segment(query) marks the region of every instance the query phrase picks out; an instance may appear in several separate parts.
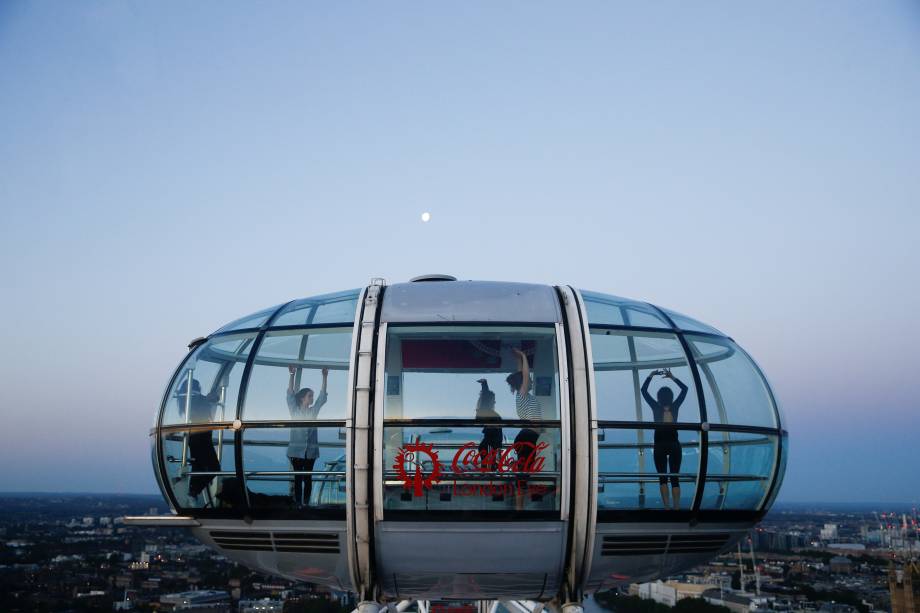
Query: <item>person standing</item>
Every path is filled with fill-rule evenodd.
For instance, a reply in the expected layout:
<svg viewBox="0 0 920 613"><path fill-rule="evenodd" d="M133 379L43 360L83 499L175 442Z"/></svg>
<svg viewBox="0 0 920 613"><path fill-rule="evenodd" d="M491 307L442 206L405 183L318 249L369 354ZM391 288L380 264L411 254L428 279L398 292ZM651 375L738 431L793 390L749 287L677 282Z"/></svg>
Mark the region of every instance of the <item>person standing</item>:
<svg viewBox="0 0 920 613"><path fill-rule="evenodd" d="M327 392L328 368L322 369L322 385L314 403L314 391L306 386L295 393L297 366L288 366L290 375L286 398L291 418L297 421L311 421L316 419L320 410L327 400ZM319 452L317 427L292 427L290 431L290 441L286 452L293 470L306 472L313 471ZM294 478L293 496L295 506L299 508L310 504L312 489L312 474L296 474Z"/></svg>

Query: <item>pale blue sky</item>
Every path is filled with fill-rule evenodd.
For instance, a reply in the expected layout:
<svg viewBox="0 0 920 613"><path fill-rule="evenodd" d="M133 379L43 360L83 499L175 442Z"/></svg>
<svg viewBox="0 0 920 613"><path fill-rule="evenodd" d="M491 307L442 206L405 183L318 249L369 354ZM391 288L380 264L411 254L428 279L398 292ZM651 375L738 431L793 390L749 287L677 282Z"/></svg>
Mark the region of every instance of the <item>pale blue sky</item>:
<svg viewBox="0 0 920 613"><path fill-rule="evenodd" d="M761 362L785 406L793 451L781 500L920 500L918 348L920 185L920 6L913 2L657 3L258 3L6 2L0 4L0 372L1 490L155 491L146 438L160 393L188 341L238 316L287 299L358 286L379 275L394 283L431 270L467 278L564 283L651 301L689 314L727 331Z"/></svg>

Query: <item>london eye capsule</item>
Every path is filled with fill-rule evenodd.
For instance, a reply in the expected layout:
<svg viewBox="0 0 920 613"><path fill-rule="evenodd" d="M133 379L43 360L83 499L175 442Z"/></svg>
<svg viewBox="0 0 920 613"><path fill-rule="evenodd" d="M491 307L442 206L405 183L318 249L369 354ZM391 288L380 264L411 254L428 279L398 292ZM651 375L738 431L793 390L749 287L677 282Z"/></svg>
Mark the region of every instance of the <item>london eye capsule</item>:
<svg viewBox="0 0 920 613"><path fill-rule="evenodd" d="M786 434L774 395L756 363L728 336L693 319L650 304L564 286L454 280L441 274L389 286L378 281L364 288L289 302L237 320L194 342L166 389L152 434L154 471L174 515L133 521L189 526L197 538L233 560L267 573L356 593L364 599L425 598L572 600L599 589L669 575L699 564L733 546L769 509L779 489L786 462Z"/></svg>

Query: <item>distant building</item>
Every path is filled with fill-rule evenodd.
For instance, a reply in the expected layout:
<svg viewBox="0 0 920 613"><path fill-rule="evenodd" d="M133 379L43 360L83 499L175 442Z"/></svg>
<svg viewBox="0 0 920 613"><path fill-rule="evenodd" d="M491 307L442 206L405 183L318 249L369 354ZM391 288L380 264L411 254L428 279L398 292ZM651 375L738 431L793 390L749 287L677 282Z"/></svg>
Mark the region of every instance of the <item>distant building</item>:
<svg viewBox="0 0 920 613"><path fill-rule="evenodd" d="M889 585L891 597L891 607L892 613L920 613L920 564L912 562L902 569L889 568Z"/></svg>
<svg viewBox="0 0 920 613"><path fill-rule="evenodd" d="M835 556L830 559L829 564L830 571L833 573L841 573L848 574L852 572L852 562L846 556Z"/></svg>
<svg viewBox="0 0 920 613"><path fill-rule="evenodd" d="M836 524L826 523L820 532L820 536L821 540L826 541L835 541L838 537L838 527Z"/></svg>
<svg viewBox="0 0 920 613"><path fill-rule="evenodd" d="M276 612L281 613L284 609L284 601L266 598L257 600L241 600L239 603L239 613L267 613Z"/></svg>
<svg viewBox="0 0 920 613"><path fill-rule="evenodd" d="M206 611L214 613L230 611L230 596L228 592L216 590L197 590L192 591L163 595L160 600L163 610L172 611Z"/></svg>

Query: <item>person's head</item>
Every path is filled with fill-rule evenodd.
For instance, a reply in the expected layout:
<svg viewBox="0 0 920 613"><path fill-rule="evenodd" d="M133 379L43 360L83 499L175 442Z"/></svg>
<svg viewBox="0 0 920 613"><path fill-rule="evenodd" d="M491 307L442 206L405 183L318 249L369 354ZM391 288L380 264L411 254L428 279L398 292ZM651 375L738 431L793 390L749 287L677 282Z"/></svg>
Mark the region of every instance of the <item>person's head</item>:
<svg viewBox="0 0 920 613"><path fill-rule="evenodd" d="M506 377L506 381L510 387L512 392L519 391L523 382L523 373L520 371L516 371Z"/></svg>
<svg viewBox="0 0 920 613"><path fill-rule="evenodd" d="M659 405L663 407L672 405L673 399L673 394L672 390L668 387L663 387L658 390L657 394L657 398Z"/></svg>
<svg viewBox="0 0 920 613"><path fill-rule="evenodd" d="M192 378L191 387L192 394L201 394L201 389L200 382L196 379ZM186 378L179 387L178 391L178 395L185 395L188 389L188 378Z"/></svg>
<svg viewBox="0 0 920 613"><path fill-rule="evenodd" d="M308 408L313 403L314 397L314 393L311 388L305 387L298 391L295 395L295 401L297 405L304 408Z"/></svg>

